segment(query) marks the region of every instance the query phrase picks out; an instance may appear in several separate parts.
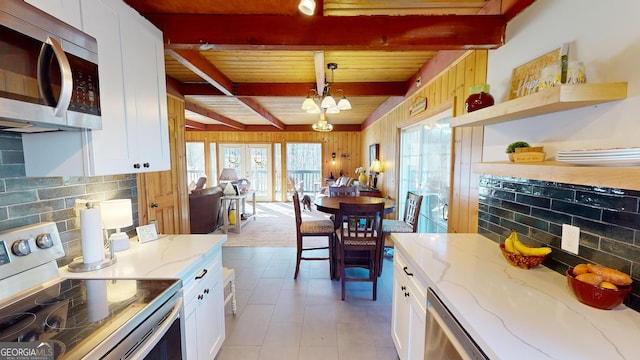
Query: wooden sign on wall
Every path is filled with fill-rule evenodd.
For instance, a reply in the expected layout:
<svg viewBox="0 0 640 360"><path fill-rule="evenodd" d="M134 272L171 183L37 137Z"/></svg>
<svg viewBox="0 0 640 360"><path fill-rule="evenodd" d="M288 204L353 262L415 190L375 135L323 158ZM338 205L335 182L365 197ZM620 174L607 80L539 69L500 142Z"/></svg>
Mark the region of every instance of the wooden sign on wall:
<svg viewBox="0 0 640 360"><path fill-rule="evenodd" d="M427 98L425 97L420 97L416 99L416 100L411 106L409 110L409 116L412 117L426 110L427 106Z"/></svg>
<svg viewBox="0 0 640 360"><path fill-rule="evenodd" d="M509 100L532 94L538 91L539 81L540 83L542 69L560 60L560 47L533 60L514 69L513 72L511 87L509 95Z"/></svg>

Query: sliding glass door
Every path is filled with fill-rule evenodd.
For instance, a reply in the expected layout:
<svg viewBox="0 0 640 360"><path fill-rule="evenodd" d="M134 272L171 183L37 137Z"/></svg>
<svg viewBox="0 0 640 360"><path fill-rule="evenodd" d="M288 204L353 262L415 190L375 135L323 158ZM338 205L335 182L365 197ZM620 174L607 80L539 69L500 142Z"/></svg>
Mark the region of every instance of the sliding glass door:
<svg viewBox="0 0 640 360"><path fill-rule="evenodd" d="M408 191L423 195L418 232L426 232L447 233L447 224L451 169L452 131L449 125L451 110L435 115L416 125L401 130L400 150L399 215L402 219L406 195Z"/></svg>

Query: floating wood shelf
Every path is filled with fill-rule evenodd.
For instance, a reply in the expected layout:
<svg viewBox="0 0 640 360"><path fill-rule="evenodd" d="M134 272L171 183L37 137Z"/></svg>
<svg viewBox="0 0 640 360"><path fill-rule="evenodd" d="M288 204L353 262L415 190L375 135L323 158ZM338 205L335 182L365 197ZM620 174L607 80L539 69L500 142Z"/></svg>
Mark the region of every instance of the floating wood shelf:
<svg viewBox="0 0 640 360"><path fill-rule="evenodd" d="M528 117L589 106L627 98L627 82L614 83L587 84L563 85L546 89L530 95L511 100L453 118L450 123L451 127L468 126L483 126L516 120Z"/></svg>
<svg viewBox="0 0 640 360"><path fill-rule="evenodd" d="M640 190L640 166L613 166L609 167L593 166L583 166L575 165L554 161L545 161L538 163L489 162L487 163L477 163L473 164L473 172L475 173L522 178L580 185L595 186L633 190Z"/></svg>

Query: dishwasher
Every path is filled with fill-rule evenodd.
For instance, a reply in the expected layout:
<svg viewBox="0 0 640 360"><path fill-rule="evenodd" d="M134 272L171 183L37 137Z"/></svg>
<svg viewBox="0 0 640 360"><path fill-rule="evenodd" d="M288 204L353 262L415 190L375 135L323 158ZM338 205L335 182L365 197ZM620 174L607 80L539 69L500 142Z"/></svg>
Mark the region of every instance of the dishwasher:
<svg viewBox="0 0 640 360"><path fill-rule="evenodd" d="M478 359L489 359L456 319L433 290L428 287L427 294L427 305L424 360L431 360Z"/></svg>

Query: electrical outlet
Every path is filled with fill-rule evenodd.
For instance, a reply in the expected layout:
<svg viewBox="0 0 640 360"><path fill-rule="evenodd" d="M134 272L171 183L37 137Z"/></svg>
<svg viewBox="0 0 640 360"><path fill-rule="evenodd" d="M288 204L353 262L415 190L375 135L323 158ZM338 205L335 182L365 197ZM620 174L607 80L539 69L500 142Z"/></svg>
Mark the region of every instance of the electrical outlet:
<svg viewBox="0 0 640 360"><path fill-rule="evenodd" d="M566 224L563 224L562 229L561 249L572 253L577 255L579 250L579 246L580 228L578 227Z"/></svg>

